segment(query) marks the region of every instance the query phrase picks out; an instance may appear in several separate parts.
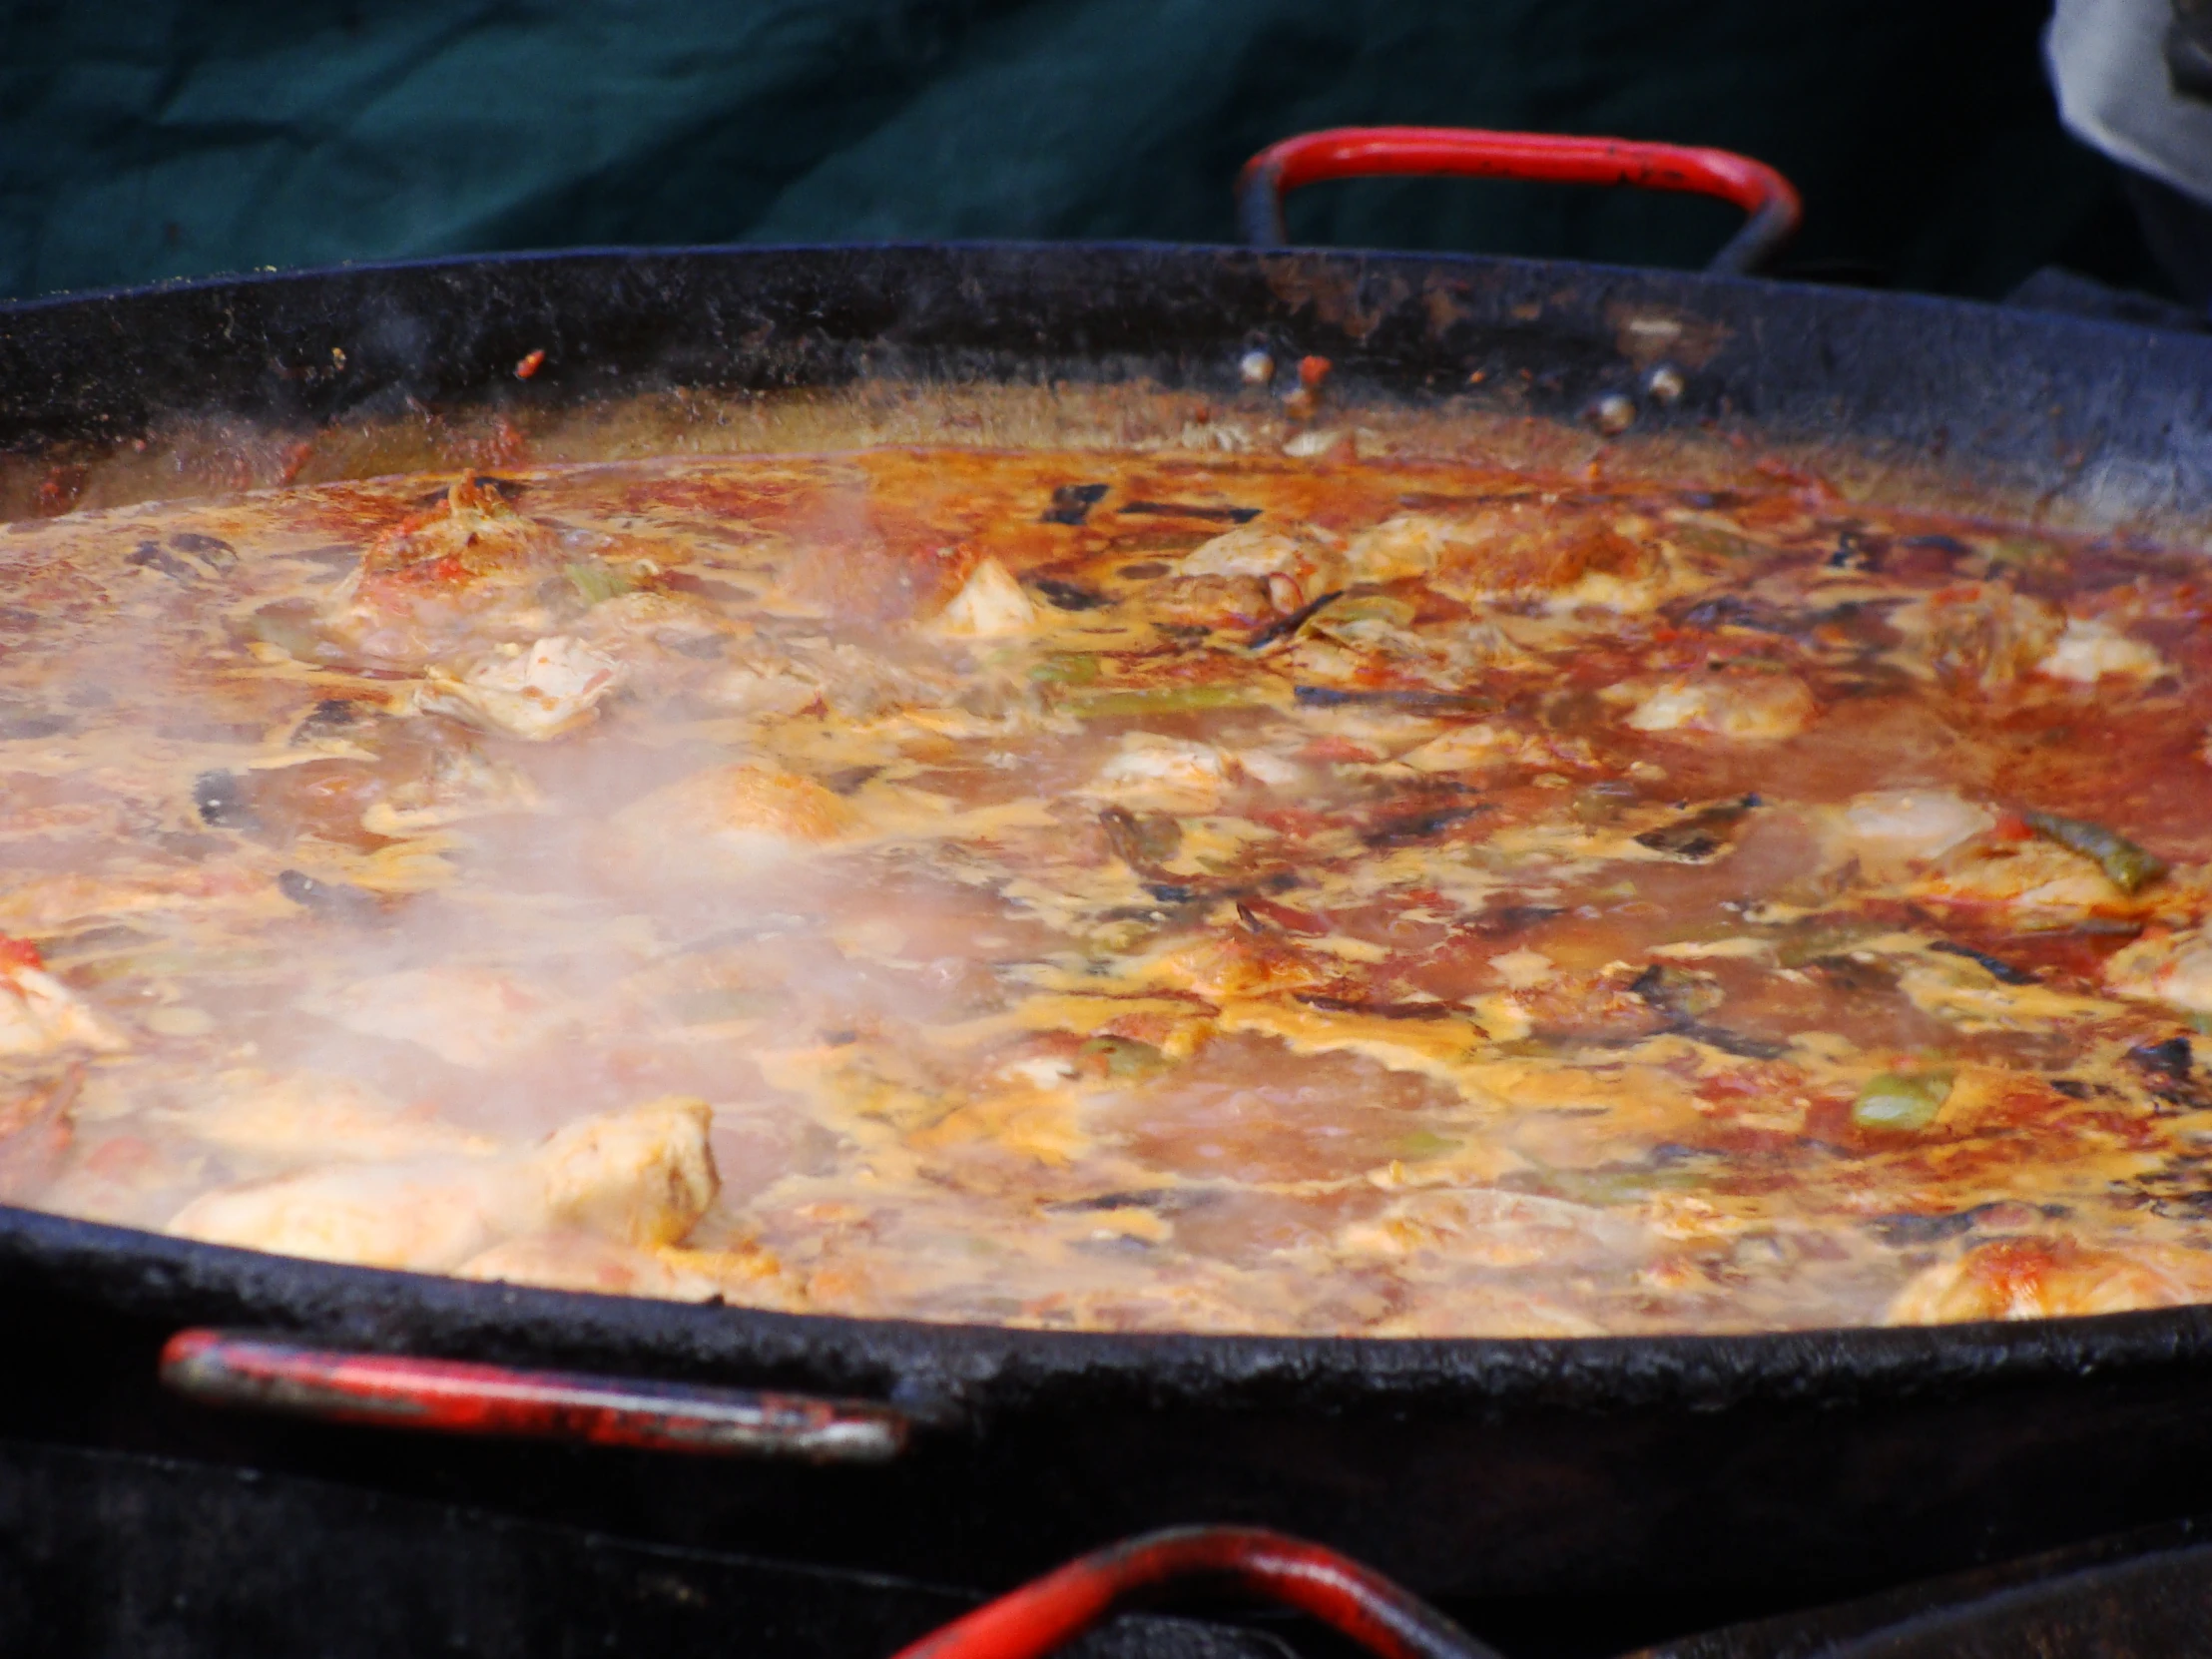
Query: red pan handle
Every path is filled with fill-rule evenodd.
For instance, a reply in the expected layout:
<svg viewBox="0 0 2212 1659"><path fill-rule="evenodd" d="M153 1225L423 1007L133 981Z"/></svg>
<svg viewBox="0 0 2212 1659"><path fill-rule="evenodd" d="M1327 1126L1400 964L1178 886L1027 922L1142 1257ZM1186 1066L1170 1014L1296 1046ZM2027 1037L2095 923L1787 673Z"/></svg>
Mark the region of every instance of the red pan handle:
<svg viewBox="0 0 2212 1659"><path fill-rule="evenodd" d="M818 1462L870 1463L890 1460L904 1448L912 1425L908 1415L885 1404L395 1356L318 1349L272 1337L193 1328L178 1334L164 1347L159 1372L165 1385L201 1403L255 1408L337 1421L460 1434L533 1437L689 1453L786 1457Z"/></svg>
<svg viewBox="0 0 2212 1659"><path fill-rule="evenodd" d="M1041 1659L1132 1601L1193 1578L1229 1584L1299 1609L1327 1623L1381 1659L1500 1659L1441 1614L1382 1575L1321 1545L1264 1529L1222 1526L1171 1529L1132 1538L1080 1558L977 1609L902 1650L895 1659Z"/></svg>
<svg viewBox="0 0 2212 1659"><path fill-rule="evenodd" d="M1238 216L1245 239L1255 247L1282 247L1287 240L1281 200L1287 192L1316 182L1382 176L1452 176L1595 185L1621 185L1718 197L1743 209L1751 217L1706 268L1714 274L1740 274L1756 270L1788 240L1802 219L1799 194L1784 176L1762 162L1725 150L1616 139L1447 128L1380 127L1335 129L1300 135L1269 146L1246 163L1237 186Z"/></svg>

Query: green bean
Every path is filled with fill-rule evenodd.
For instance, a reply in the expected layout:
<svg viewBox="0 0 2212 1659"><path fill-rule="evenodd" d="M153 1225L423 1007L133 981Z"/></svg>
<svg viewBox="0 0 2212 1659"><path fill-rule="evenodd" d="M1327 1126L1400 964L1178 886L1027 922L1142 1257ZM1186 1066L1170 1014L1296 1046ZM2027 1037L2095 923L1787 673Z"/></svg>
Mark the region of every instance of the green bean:
<svg viewBox="0 0 2212 1659"><path fill-rule="evenodd" d="M1938 1116L1952 1086L1952 1074L1945 1070L1908 1074L1885 1073L1872 1077L1862 1089L1850 1110L1852 1121L1863 1128L1917 1131L1931 1126Z"/></svg>
<svg viewBox="0 0 2212 1659"><path fill-rule="evenodd" d="M2115 831L2095 824L2029 810L2021 815L2023 821L2036 834L2095 860L2109 879L2124 892L2132 895L2167 872L2166 862Z"/></svg>

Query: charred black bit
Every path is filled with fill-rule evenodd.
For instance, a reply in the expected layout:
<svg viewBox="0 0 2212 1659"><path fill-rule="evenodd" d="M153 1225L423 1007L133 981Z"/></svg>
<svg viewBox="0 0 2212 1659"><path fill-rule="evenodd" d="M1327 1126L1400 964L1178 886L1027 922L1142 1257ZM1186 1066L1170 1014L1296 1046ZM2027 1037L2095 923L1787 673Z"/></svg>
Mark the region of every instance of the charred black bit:
<svg viewBox="0 0 2212 1659"><path fill-rule="evenodd" d="M2094 1085L2083 1080L2070 1078L2051 1078L2047 1080L2052 1089L2074 1100L2086 1100L2093 1097L2098 1091Z"/></svg>
<svg viewBox="0 0 2212 1659"><path fill-rule="evenodd" d="M1236 913L1247 930L1256 934L1267 934L1279 930L1278 925L1257 913L1247 901L1239 900L1236 905Z"/></svg>
<svg viewBox="0 0 2212 1659"><path fill-rule="evenodd" d="M1655 1009L1678 1021L1690 1021L1718 1006L1723 997L1718 985L1709 977L1665 963L1655 963L1646 966L1629 987L1630 992Z"/></svg>
<svg viewBox="0 0 2212 1659"><path fill-rule="evenodd" d="M1386 820L1363 833L1362 840L1367 846L1377 848L1408 844L1425 839L1450 826L1473 816L1486 809L1478 804L1444 807Z"/></svg>
<svg viewBox="0 0 2212 1659"><path fill-rule="evenodd" d="M1793 635L1802 632L1813 618L1739 595L1724 594L1695 602L1679 610L1675 618L1682 626L1708 630L1730 627L1772 634Z"/></svg>
<svg viewBox="0 0 2212 1659"><path fill-rule="evenodd" d="M1938 1243L1970 1231L1980 1216L1989 1206L1977 1206L1967 1210L1937 1215L1897 1214L1870 1218L1865 1224L1886 1244L1899 1248Z"/></svg>
<svg viewBox="0 0 2212 1659"><path fill-rule="evenodd" d="M1091 510L1109 491L1110 485L1099 483L1060 485L1053 490L1050 505L1041 516L1042 522L1070 525L1081 525Z"/></svg>
<svg viewBox="0 0 2212 1659"><path fill-rule="evenodd" d="M1263 509L1256 508L1142 501L1134 501L1119 507L1118 512L1124 515L1148 515L1171 516L1240 524L1248 523L1260 516Z"/></svg>
<svg viewBox="0 0 2212 1659"><path fill-rule="evenodd" d="M883 770L880 766L867 765L841 769L826 775L821 782L833 793L841 796L851 794Z"/></svg>
<svg viewBox="0 0 2212 1659"><path fill-rule="evenodd" d="M227 566L237 563L237 554L232 545L218 537L195 532L176 532L169 536L169 545L177 550L201 556L212 564Z"/></svg>
<svg viewBox="0 0 2212 1659"><path fill-rule="evenodd" d="M1116 573L1121 577L1129 580L1150 580L1167 575L1171 569L1167 564L1157 561L1142 561L1120 567Z"/></svg>
<svg viewBox="0 0 2212 1659"><path fill-rule="evenodd" d="M1333 590L1323 594L1309 603L1269 624L1253 636L1247 643L1249 649L1257 651L1296 633L1308 621L1326 606L1342 596L1343 590Z"/></svg>
<svg viewBox="0 0 2212 1659"><path fill-rule="evenodd" d="M1536 710L1538 720L1549 730L1572 733L1589 730L1600 721L1603 704L1593 688L1584 687L1555 691L1543 697Z"/></svg>
<svg viewBox="0 0 2212 1659"><path fill-rule="evenodd" d="M1724 1000L1718 984L1708 977L1664 963L1654 963L1646 967L1630 985L1630 991L1663 1017L1662 1030L1742 1058L1768 1060L1780 1058L1787 1053L1787 1045L1757 1038L1706 1022L1701 1016Z"/></svg>
<svg viewBox="0 0 2212 1659"><path fill-rule="evenodd" d="M365 711L352 699L333 698L319 701L294 731L289 741L295 746L310 743L357 725Z"/></svg>
<svg viewBox="0 0 2212 1659"><path fill-rule="evenodd" d="M1474 931L1485 939L1506 937L1564 913L1563 907L1537 904L1492 905L1478 915L1473 922Z"/></svg>
<svg viewBox="0 0 2212 1659"><path fill-rule="evenodd" d="M361 889L344 884L319 880L295 869L285 869L278 874L277 883L284 896L313 913L332 920L360 921L381 916L383 906L373 895Z"/></svg>
<svg viewBox="0 0 2212 1659"><path fill-rule="evenodd" d="M1929 947L1935 951L1962 957L1974 962L2001 982L2010 985L2026 985L2039 983L2038 977L2035 973L1968 946L1948 940L1937 940Z"/></svg>
<svg viewBox="0 0 2212 1659"><path fill-rule="evenodd" d="M1480 694L1413 689L1339 688L1301 685L1294 688L1295 701L1301 706L1322 708L1360 706L1377 706L1445 711L1490 712L1497 707L1496 699Z"/></svg>
<svg viewBox="0 0 2212 1659"><path fill-rule="evenodd" d="M1320 993L1296 992L1293 999L1325 1011L1356 1013L1388 1019L1427 1020L1452 1017L1456 1011L1446 1004L1425 1002L1377 1002Z"/></svg>
<svg viewBox="0 0 2212 1659"><path fill-rule="evenodd" d="M1107 607L1115 602L1107 596L1077 583L1050 577L1033 577L1030 582L1051 605L1064 611L1078 612Z"/></svg>
<svg viewBox="0 0 2212 1659"><path fill-rule="evenodd" d="M1211 633L1211 629L1205 625L1164 623L1155 623L1154 627L1162 634L1181 641L1194 641L1205 638Z"/></svg>
<svg viewBox="0 0 2212 1659"><path fill-rule="evenodd" d="M1681 1020L1667 1027L1673 1033L1740 1058L1763 1060L1779 1059L1789 1052L1786 1044L1760 1039L1695 1020Z"/></svg>
<svg viewBox="0 0 2212 1659"><path fill-rule="evenodd" d="M1635 842L1652 850L1689 861L1702 861L1720 851L1726 843L1727 833L1747 813L1763 805L1758 795L1746 795L1739 800L1710 806L1668 825L1634 835Z"/></svg>
<svg viewBox="0 0 2212 1659"><path fill-rule="evenodd" d="M1879 568L1881 556L1881 545L1861 529L1846 529L1840 533L1836 550L1826 560L1827 568L1867 571Z"/></svg>
<svg viewBox="0 0 2212 1659"><path fill-rule="evenodd" d="M1159 902L1167 904L1182 904L1191 902L1198 897L1201 889L1192 885L1168 881L1148 881L1143 884L1146 891Z"/></svg>
<svg viewBox="0 0 2212 1659"><path fill-rule="evenodd" d="M1186 1210L1197 1205L1216 1201L1214 1194L1186 1189L1165 1188L1116 1192L1049 1202L1041 1207L1050 1213L1080 1214L1129 1208L1140 1208L1170 1213Z"/></svg>
<svg viewBox="0 0 2212 1659"><path fill-rule="evenodd" d="M2188 1038L2178 1034L2157 1043L2139 1045L2128 1050L2126 1057L2138 1069L2175 1083L2182 1083L2189 1080L2193 1062L2193 1050Z"/></svg>
<svg viewBox="0 0 2212 1659"><path fill-rule="evenodd" d="M1804 965L1818 970L1829 983L1840 990L1861 993L1877 993L1895 990L1900 977L1896 969L1880 959L1863 959L1844 952L1810 958Z"/></svg>
<svg viewBox="0 0 2212 1659"><path fill-rule="evenodd" d="M1112 851L1141 875L1163 878L1160 862L1174 855L1181 843L1181 827L1171 816L1153 813L1142 819L1120 806L1109 806L1101 810L1098 818Z"/></svg>
<svg viewBox="0 0 2212 1659"><path fill-rule="evenodd" d="M126 559L127 564L137 568L154 569L174 579L188 583L197 582L202 574L195 567L164 549L156 543L149 541L141 543Z"/></svg>
<svg viewBox="0 0 2212 1659"><path fill-rule="evenodd" d="M213 828L249 828L258 824L258 818L238 776L227 771L216 770L201 774L195 780L193 788L194 803L203 823Z"/></svg>

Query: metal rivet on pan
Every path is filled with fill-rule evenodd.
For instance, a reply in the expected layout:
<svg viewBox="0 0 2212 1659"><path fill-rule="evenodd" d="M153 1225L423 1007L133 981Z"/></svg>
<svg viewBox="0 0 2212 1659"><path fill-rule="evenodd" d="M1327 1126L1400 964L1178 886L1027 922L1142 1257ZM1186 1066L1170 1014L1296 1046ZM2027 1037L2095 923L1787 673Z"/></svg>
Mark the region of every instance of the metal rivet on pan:
<svg viewBox="0 0 2212 1659"><path fill-rule="evenodd" d="M1652 369L1646 379L1646 390L1653 399L1663 405L1672 405L1682 397L1686 389L1686 381L1680 370L1671 364L1662 363Z"/></svg>
<svg viewBox="0 0 2212 1659"><path fill-rule="evenodd" d="M1275 361L1267 351L1253 349L1242 356L1239 363L1239 373L1246 384L1258 386L1267 384L1272 380L1275 370Z"/></svg>
<svg viewBox="0 0 2212 1659"><path fill-rule="evenodd" d="M1601 396L1590 409L1590 419L1599 431L1608 436L1619 435L1633 424L1637 412L1635 402L1625 394L1616 392Z"/></svg>

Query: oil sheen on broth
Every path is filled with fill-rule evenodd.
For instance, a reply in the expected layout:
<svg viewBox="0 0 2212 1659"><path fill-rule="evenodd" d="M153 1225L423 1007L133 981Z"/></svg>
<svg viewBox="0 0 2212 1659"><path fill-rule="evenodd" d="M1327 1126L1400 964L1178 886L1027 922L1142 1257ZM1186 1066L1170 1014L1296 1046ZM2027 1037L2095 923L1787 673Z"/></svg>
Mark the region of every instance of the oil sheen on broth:
<svg viewBox="0 0 2212 1659"><path fill-rule="evenodd" d="M2212 1300L2212 1087L2198 1030L2212 1012L2212 632L2197 560L2150 546L1859 507L1788 480L1724 492L1412 465L885 450L427 476L61 517L0 536L0 1194L18 1204L233 1246L516 1283L827 1313L1075 1328L1443 1336L1737 1331L2084 1313Z"/></svg>

